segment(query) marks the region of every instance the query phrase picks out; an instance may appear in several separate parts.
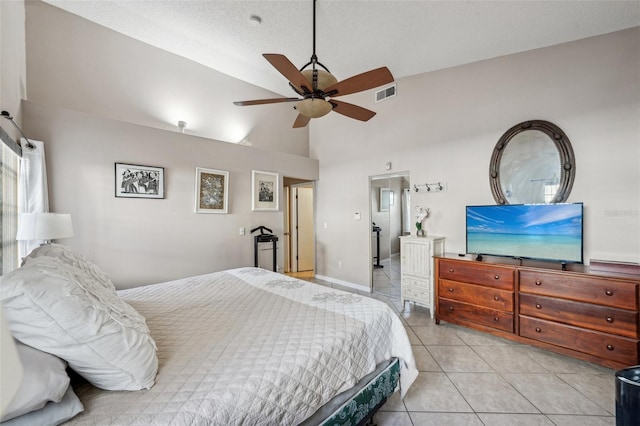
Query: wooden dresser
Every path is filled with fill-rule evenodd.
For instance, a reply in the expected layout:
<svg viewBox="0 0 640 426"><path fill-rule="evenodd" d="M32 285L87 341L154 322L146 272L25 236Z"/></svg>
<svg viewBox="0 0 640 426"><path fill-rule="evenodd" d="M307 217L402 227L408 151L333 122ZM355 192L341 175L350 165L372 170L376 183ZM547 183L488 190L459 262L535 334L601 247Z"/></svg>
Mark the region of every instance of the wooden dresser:
<svg viewBox="0 0 640 426"><path fill-rule="evenodd" d="M436 322L442 319L448 322L467 323L481 329L489 328L514 333L515 273L515 268L492 265L459 261L437 258L437 311Z"/></svg>
<svg viewBox="0 0 640 426"><path fill-rule="evenodd" d="M589 272L587 267L576 265L574 272L476 261L469 257L459 257L455 255L446 255L435 258L436 290L436 324L441 320L466 326L582 359L612 368L620 368L640 364L639 299L640 276L617 276L610 274Z"/></svg>

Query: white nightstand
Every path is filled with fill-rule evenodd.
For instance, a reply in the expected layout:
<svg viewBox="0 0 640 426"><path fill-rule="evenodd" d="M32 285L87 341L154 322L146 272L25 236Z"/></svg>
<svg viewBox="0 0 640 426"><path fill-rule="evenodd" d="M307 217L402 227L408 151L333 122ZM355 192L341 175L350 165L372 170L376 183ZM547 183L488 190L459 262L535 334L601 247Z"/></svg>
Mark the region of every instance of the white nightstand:
<svg viewBox="0 0 640 426"><path fill-rule="evenodd" d="M403 307L406 301L412 302L429 308L431 317L434 318L435 313L434 304L434 263L433 256L438 256L444 254L445 237L423 237L405 236L400 238L401 242L401 300Z"/></svg>

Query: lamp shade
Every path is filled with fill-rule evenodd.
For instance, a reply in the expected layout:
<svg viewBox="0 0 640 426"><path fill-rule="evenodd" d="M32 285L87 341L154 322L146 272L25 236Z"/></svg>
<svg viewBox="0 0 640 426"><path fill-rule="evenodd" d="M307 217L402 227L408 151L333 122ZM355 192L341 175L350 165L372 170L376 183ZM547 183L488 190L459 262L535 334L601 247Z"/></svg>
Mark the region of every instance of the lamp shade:
<svg viewBox="0 0 640 426"><path fill-rule="evenodd" d="M73 229L70 214L44 213L22 213L19 218L16 240L49 240L73 237Z"/></svg>
<svg viewBox="0 0 640 426"><path fill-rule="evenodd" d="M295 108L298 112L304 116L311 118L318 118L323 116L329 113L333 109L333 105L327 101L317 98L308 98L302 100L298 102Z"/></svg>

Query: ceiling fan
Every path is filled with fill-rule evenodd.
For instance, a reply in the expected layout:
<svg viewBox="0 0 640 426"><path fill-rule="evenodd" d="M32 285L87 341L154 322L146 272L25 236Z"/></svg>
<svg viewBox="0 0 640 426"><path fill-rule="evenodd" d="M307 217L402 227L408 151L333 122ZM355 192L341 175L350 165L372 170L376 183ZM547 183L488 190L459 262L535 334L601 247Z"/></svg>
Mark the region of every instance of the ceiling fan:
<svg viewBox="0 0 640 426"><path fill-rule="evenodd" d="M313 0L313 53L309 62L298 70L283 54L263 54L266 60L289 81L289 85L301 98L291 97L233 102L238 106L246 106L288 102L298 102L294 107L299 113L293 125L293 128L306 127L311 118L318 118L327 114L332 110L348 117L362 121L368 121L377 113L353 104L333 99L337 97L371 89L395 81L387 67L382 67L356 75L340 82L332 75L326 67L319 62L315 52L316 38L316 0Z"/></svg>

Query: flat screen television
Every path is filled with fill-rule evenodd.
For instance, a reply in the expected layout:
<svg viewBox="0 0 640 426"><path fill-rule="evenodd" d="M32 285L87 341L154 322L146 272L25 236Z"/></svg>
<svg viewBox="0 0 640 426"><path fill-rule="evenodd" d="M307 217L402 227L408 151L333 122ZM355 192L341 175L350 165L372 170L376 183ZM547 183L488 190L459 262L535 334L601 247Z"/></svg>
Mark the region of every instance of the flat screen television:
<svg viewBox="0 0 640 426"><path fill-rule="evenodd" d="M516 258L555 261L566 263L583 263L583 203L578 203L566 204L502 205L466 206L466 252L470 254L503 256Z"/></svg>

